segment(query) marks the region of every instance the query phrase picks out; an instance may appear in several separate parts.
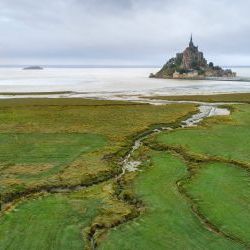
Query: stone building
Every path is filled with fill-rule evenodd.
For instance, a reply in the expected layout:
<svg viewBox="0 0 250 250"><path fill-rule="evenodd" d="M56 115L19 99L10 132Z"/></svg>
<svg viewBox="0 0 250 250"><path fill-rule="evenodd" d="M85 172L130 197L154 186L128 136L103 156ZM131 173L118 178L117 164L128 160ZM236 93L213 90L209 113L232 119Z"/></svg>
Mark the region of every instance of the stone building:
<svg viewBox="0 0 250 250"><path fill-rule="evenodd" d="M187 78L194 78L201 79L207 77L234 77L237 75L230 70L225 70L218 66L213 67L213 63L208 64L206 59L204 57L203 53L198 50L198 46L194 46L192 35L191 36L189 46L181 53L176 53L176 57L172 58L164 65L160 71L155 74L151 74L150 77L161 78L178 78L182 79Z"/></svg>
<svg viewBox="0 0 250 250"><path fill-rule="evenodd" d="M198 46L194 46L192 38L192 34L190 39L189 46L185 49L183 53L178 53L176 57L178 58L182 58L182 62L181 67L186 70L199 67L205 67L207 66L207 62L203 55L203 53L198 50Z"/></svg>

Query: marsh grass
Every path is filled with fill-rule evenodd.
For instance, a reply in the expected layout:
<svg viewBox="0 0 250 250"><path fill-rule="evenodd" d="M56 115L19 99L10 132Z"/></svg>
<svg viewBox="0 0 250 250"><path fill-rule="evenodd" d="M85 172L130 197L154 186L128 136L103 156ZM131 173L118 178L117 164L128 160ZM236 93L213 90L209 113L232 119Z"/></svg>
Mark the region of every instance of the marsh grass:
<svg viewBox="0 0 250 250"><path fill-rule="evenodd" d="M148 128L153 124L174 122L187 114L196 110L194 105L153 106L149 105L114 101L104 101L81 99L12 99L0 101L0 171L1 175L0 182L2 200L16 192L21 194L36 190L42 187L65 186L90 184L93 179L93 184L119 171L118 160L126 151L128 146L132 143L133 135L138 134ZM16 169L20 165L20 170Z"/></svg>
<svg viewBox="0 0 250 250"><path fill-rule="evenodd" d="M70 249L79 250L84 248L88 249L89 245L88 239L89 225L97 220L102 216L102 221L97 223L103 223L107 224L114 223L115 220L122 218L131 212L130 206L123 203L114 197L114 191L112 182L107 183L94 186L84 190L63 194L45 194L35 197L31 197L24 201L19 203L9 212L0 218L0 249L23 249L27 250L36 249Z"/></svg>
<svg viewBox="0 0 250 250"><path fill-rule="evenodd" d="M125 176L120 195L124 197L132 197L136 195L137 199L141 200L146 209L140 217L133 221L120 226L114 230L110 230L106 241L101 244L100 249L158 249L245 249L249 242L248 217L249 195L249 147L248 142L250 109L248 105L232 106L233 115L229 117L214 117L207 119L197 128L179 129L152 136L144 142L150 148L161 152L150 153L146 147L141 147L140 151L136 151L134 157L144 159L144 164L148 161L149 154L152 159L152 165L143 166L143 173L129 174ZM178 168L181 174L175 177L174 173ZM176 178L175 182L170 178Z"/></svg>
<svg viewBox="0 0 250 250"><path fill-rule="evenodd" d="M150 151L150 155L152 158L152 165L146 167L143 172L139 173L136 178L129 179L124 183L130 186L134 194L145 204L145 210L140 217L117 228L109 231L107 238L99 247L101 249L189 249L243 249L240 245L217 235L203 227L203 226L191 211L190 205L183 195L178 190L176 182L188 174L185 164L177 158L167 153Z"/></svg>
<svg viewBox="0 0 250 250"><path fill-rule="evenodd" d="M18 145L5 139L6 154L2 154L2 162L0 171L6 178L0 180L0 185L4 187L7 194L28 194L0 218L0 247L11 249L50 249L90 249L94 246L105 249L245 249L241 244L209 230L193 212L192 207L196 204L203 213L222 230L227 229L233 234L238 234L245 240L248 231L242 233L245 223L238 232L238 226L230 227L236 218L228 218L231 212L238 216L240 205L234 207L235 200L246 198L247 192L239 193L242 188L246 188L246 182L242 182L239 186L235 187L246 176L240 171L245 171L240 166L236 172L227 169L227 163L217 162L217 166L207 173L205 164L212 164L210 159L225 159L229 161L242 161L245 168L249 159L247 154L248 146L240 142L249 140L246 136L249 130L249 105L235 106L232 118L210 118L203 122L202 127L187 129L179 129L152 137L131 157L143 162L139 172L127 173L120 179L115 178L119 170L119 162L136 138L147 135L151 129L161 124L171 124L175 126L185 117L196 110L196 106L179 104L163 106L155 106L122 102L69 99L41 100L10 100L0 101L0 136L23 138ZM64 187L68 193L61 194L29 195L29 190L39 191L39 187L44 187L48 192L52 192L51 187ZM189 180L182 187L194 198L190 200L181 192L178 185L181 180ZM224 216L218 216L225 207L218 203L221 198L229 210ZM70 189L80 184L88 188L79 191ZM246 213L244 204L244 213L239 218L239 222L244 223L243 219ZM237 190L230 202L230 193L233 189ZM210 201L215 205L212 211L207 205ZM14 160L7 149L17 154ZM171 144L169 137L176 135ZM225 189L232 180L232 187ZM213 185L210 181L222 181ZM189 178L193 173L196 179ZM37 163L37 172L33 165ZM216 171L221 166L224 170ZM234 146L226 144L234 142ZM223 187L227 193L223 195ZM200 175L195 176L199 169ZM34 239L34 234L40 234Z"/></svg>
<svg viewBox="0 0 250 250"><path fill-rule="evenodd" d="M233 235L240 239L248 245L250 245L250 226L249 224L250 220L249 211L250 197L249 178L250 176L248 171L238 168L233 165L220 163L209 163L201 166L191 181L186 183L184 187L187 191L195 200L198 208L202 214L206 215L209 221L213 222L221 231L223 231L229 235Z"/></svg>
<svg viewBox="0 0 250 250"><path fill-rule="evenodd" d="M249 151L250 145L250 138L249 134L250 126L250 112L249 105L237 105L235 112L233 112L230 119L219 117L210 118L204 121L203 126L196 128L180 129L167 133L163 133L156 139L161 143L173 146L183 146L185 149L194 153L203 154L216 157L222 157L229 160L236 160L248 163L250 159Z"/></svg>

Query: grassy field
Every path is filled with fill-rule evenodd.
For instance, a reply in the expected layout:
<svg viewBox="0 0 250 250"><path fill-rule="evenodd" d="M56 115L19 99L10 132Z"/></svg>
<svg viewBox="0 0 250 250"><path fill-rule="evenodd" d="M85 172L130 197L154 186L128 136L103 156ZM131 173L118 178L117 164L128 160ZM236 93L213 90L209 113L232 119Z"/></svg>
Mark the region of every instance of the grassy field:
<svg viewBox="0 0 250 250"><path fill-rule="evenodd" d="M127 147L131 142L132 136L148 128L153 124L162 123L172 123L196 109L193 105L150 106L124 102L101 101L80 99L12 99L0 101L0 184L2 197L9 196L13 193L50 185L75 185L89 183L101 174L106 176L114 170L117 166L112 165L104 156L116 153L117 151Z"/></svg>
<svg viewBox="0 0 250 250"><path fill-rule="evenodd" d="M88 247L89 243L87 239L88 228L93 220L98 220L98 215L109 217L109 221L118 216L119 218L131 213L131 208L114 197L114 189L112 183L108 182L107 183L94 186L84 190L63 194L48 194L19 203L14 209L0 218L0 250L17 250L15 249L27 250L31 250L35 249L39 250L50 249L81 250Z"/></svg>
<svg viewBox="0 0 250 250"><path fill-rule="evenodd" d="M99 135L72 133L5 133L0 134L0 174L1 172L0 181L0 192L4 194L5 193L24 190L29 186L42 185L52 176L57 174L73 161L74 161L80 156L84 157L88 153L93 153L94 151L104 147L106 143L105 138Z"/></svg>
<svg viewBox="0 0 250 250"><path fill-rule="evenodd" d="M250 141L249 137L250 111L249 105L233 105L231 117L216 117L207 119L199 127L162 132L148 138L143 146L133 154L133 158L142 162L141 171L127 173L118 181L115 177L119 170L119 163L138 135L163 124L179 124L180 120L197 110L194 104L177 104L161 106L123 102L76 99L14 99L0 101L0 196L2 201L14 194L22 196L22 191L37 190L43 191L36 195L24 197L15 204L6 204L6 211L0 214L0 250L63 249L91 249L92 243L99 249L246 249L250 241L249 220L249 151ZM78 185L89 185L85 189L79 190L72 189ZM225 102L224 94L213 98ZM45 187L59 187L55 193ZM227 98L236 100L239 96L235 95ZM234 160L236 165L228 163Z"/></svg>
<svg viewBox="0 0 250 250"><path fill-rule="evenodd" d="M23 203L16 207L14 211L0 218L0 249L25 249L29 250L36 249L83 249L84 245L84 239L82 233L83 228L87 226L97 213L98 200L92 199L87 199L79 193L80 194L64 195L59 194L57 195L49 196Z"/></svg>
<svg viewBox="0 0 250 250"><path fill-rule="evenodd" d="M196 110L194 105L180 105L158 106L145 105L122 102L85 100L81 99L17 99L17 100L0 100L0 192L2 200L20 191L49 186L74 186L79 184L90 183L92 179L99 178L103 173L107 175L112 172L114 168L118 170L118 165L113 160L112 155L119 151L125 152L131 143L134 136L156 124L174 123L190 113ZM81 249L88 246L87 235L91 224L96 222L105 225L109 225L121 220L133 213L130 206L116 198L112 183L96 185L85 190L68 194L52 194L32 199L23 200L0 217L0 249Z"/></svg>
<svg viewBox="0 0 250 250"><path fill-rule="evenodd" d="M172 156L166 153L158 153L154 152L152 156L153 165L139 174L132 184L136 194L146 205L147 209L145 213L138 219L109 232L107 239L100 245L100 249L244 249L239 245L235 244L228 240L218 236L204 228L200 222L191 211L190 206L184 196L179 193L176 182L187 175L187 169L184 163Z"/></svg>
<svg viewBox="0 0 250 250"><path fill-rule="evenodd" d="M146 211L139 219L121 226L115 230L111 230L107 238L100 247L100 249L228 249L247 249L250 241L249 222L249 206L250 202L249 175L247 168L249 161L249 126L250 110L249 105L236 105L231 118L216 117L207 119L199 128L179 129L174 131L164 132L153 137L148 141L173 146L177 149L178 155L183 161L182 150L186 150L192 155L202 157L205 153L208 157L203 158L205 162L209 160L209 156L220 157L219 162L207 164L197 162L196 158L185 158L183 162L166 153L153 153L153 166L143 170L132 182L133 191L146 205ZM245 163L245 168L220 162L224 159L229 160L235 160ZM177 184L180 179L182 188L178 191ZM196 217L190 207L196 207ZM186 169L190 170L189 175Z"/></svg>
<svg viewBox="0 0 250 250"><path fill-rule="evenodd" d="M227 159L232 159L248 163L250 160L249 147L250 149L250 138L249 134L250 128L250 110L249 105L237 105L230 119L226 118L213 118L209 119L199 128L179 129L169 133L163 133L158 136L158 141L169 145L178 146L180 145L190 151L196 153L223 157Z"/></svg>
<svg viewBox="0 0 250 250"><path fill-rule="evenodd" d="M185 187L188 191L195 199L201 212L207 216L220 230L225 232L230 235L234 235L250 245L250 216L249 209L250 199L249 176L250 178L249 172L231 165L219 163L211 163L201 167L190 183L188 183Z"/></svg>
<svg viewBox="0 0 250 250"><path fill-rule="evenodd" d="M0 160L1 164L5 165L38 164L64 164L71 161L79 155L85 153L93 151L99 148L104 146L106 142L102 136L98 135L74 133L29 133L27 137L27 133L9 133L3 134L3 132L0 136L1 145L0 143Z"/></svg>

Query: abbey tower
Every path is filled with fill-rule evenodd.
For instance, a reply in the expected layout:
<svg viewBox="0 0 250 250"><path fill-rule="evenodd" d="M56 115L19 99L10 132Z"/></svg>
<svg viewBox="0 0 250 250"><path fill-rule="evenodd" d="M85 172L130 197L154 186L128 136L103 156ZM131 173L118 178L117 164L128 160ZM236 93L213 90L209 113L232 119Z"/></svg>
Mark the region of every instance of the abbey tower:
<svg viewBox="0 0 250 250"><path fill-rule="evenodd" d="M188 46L182 53L177 53L175 57L170 59L163 67L160 71L155 74L151 74L150 77L161 78L195 78L199 79L211 77L234 77L237 75L230 70L224 70L218 66L214 67L213 63L208 64L206 59L204 57L203 52L198 51L198 46L194 46L192 34Z"/></svg>

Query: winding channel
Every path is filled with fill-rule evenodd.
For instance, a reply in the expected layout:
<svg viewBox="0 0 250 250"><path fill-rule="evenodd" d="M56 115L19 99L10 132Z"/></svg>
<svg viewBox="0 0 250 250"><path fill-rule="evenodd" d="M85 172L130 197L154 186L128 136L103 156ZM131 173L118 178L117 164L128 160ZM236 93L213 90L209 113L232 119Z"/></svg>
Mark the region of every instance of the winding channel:
<svg viewBox="0 0 250 250"><path fill-rule="evenodd" d="M230 111L226 108L219 106L224 105L233 104L235 103L210 103L192 102L172 101L160 100L142 99L138 100L138 98L133 99L131 98L130 100L126 99L126 101L149 103L155 105L163 105L175 103L189 103L198 104L199 111L195 114L185 120L181 121L179 125L161 126L152 129L141 134L137 136L132 145L128 151L122 159L120 163L120 174L112 174L96 181L93 181L90 185L85 184L72 186L68 187L63 186L49 187L51 188L42 187L39 189L34 190L30 190L26 193L20 194L19 197L14 197L6 202L6 204L14 204L20 200L43 192L54 193L62 193L75 191L84 189L88 187L102 183L113 179L117 181L121 179L127 172L138 171L141 164L141 162L133 159L133 153L137 150L143 145L143 141L155 134L163 131L172 130L179 128L188 128L196 126L202 121L206 118L214 116L219 116L223 115L226 116L230 115ZM207 222L205 217L201 215L192 207L192 210L204 226L209 230L235 241L240 241L225 234L218 229L211 222ZM99 229L97 227L91 234L88 240L91 242L92 249L95 249L97 247L94 241L96 231ZM3 201L2 208L2 215L5 211L5 205ZM126 222L126 221L119 223L119 225Z"/></svg>
<svg viewBox="0 0 250 250"><path fill-rule="evenodd" d="M179 128L186 128L195 127L202 121L206 118L214 116L226 116L230 115L230 110L226 108L218 107L221 105L230 104L228 103L202 103L198 108L199 112L184 120L180 122L180 124L176 126L162 126L151 130L138 136L138 139L136 139L130 149L124 157L121 162L122 172L116 177L116 181L119 181L127 172L140 171L139 167L142 163L139 161L133 160L133 153L137 150L143 145L143 141L147 139L154 134L159 133L163 131L172 130ZM193 205L191 205L191 210L197 217L206 229L221 236L244 245L246 244L239 239L233 236L226 234L219 229L209 221L206 218L203 214L199 213L198 209ZM98 230L102 228L102 226L99 228L95 228L92 232L89 238L90 245L92 250L94 250L98 247L95 241L95 235ZM179 191L186 199L191 200L189 196L185 192L181 192L180 188L179 183L176 183ZM160 105L169 104L170 102L166 101L162 101L156 100L156 105ZM106 229L113 228L125 223L134 218L134 217L111 227ZM147 100L151 104L155 104L153 100ZM178 101L171 101L171 103L181 103ZM197 102L188 102L193 103L197 104Z"/></svg>
<svg viewBox="0 0 250 250"><path fill-rule="evenodd" d="M214 104L216 103L212 103L210 104L203 104L199 106L199 112L193 115L189 118L185 120L183 120L179 126L181 128L195 127L196 126L202 121L206 118L214 116L222 116L220 115L226 116L230 115L230 110L229 110L225 108L221 108L218 106L226 103ZM150 136L157 133L168 130L173 130L177 128L178 128L178 126L176 127L170 127L172 126L166 127L163 126L156 129L154 129L150 131L145 135L144 136L140 136L139 139L135 140L134 143L129 151L122 161L122 173L117 177L120 178L126 173L127 170L129 172L138 170L140 163L139 161L135 161L131 159L134 152L135 151L142 145L142 142ZM161 105L166 104L166 101L162 101ZM151 104L154 104L154 100L150 100ZM157 100L157 105L159 105L159 100ZM178 102L173 102L176 103L180 103Z"/></svg>

